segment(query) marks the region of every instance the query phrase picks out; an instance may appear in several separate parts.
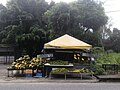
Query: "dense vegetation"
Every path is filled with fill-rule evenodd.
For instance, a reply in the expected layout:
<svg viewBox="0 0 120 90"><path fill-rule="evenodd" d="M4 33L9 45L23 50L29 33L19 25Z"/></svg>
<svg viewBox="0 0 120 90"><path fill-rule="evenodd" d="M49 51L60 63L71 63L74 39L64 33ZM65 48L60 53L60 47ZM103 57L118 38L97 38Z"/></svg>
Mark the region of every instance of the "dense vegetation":
<svg viewBox="0 0 120 90"><path fill-rule="evenodd" d="M5 44L15 44L20 51L22 53L26 53L30 55L31 56L36 55L41 52L44 43L49 41L55 38L65 34L69 34L90 44L94 46L100 46L104 48L106 50L112 49L114 51L119 52L120 50L119 40L120 36L119 35L120 31L118 29L114 29L113 32L108 28L107 29L106 25L108 22L108 18L105 14L104 9L101 2L97 2L93 0L78 0L74 2L68 3L61 2L59 3L52 2L48 4L45 0L8 0L6 7L1 4L0 5L0 43Z"/></svg>
<svg viewBox="0 0 120 90"><path fill-rule="evenodd" d="M102 64L115 64L120 65L120 53L116 53L111 50L107 51L104 51L103 48L99 47L94 47L92 50L93 53L96 54L95 63L93 64L91 64L91 66L96 75L99 75L106 74L105 70L102 68ZM109 67L109 71L112 70L113 70L112 67ZM118 66L119 71L120 70L120 66Z"/></svg>
<svg viewBox="0 0 120 90"><path fill-rule="evenodd" d="M99 64L120 64L120 53L103 53L105 54L101 54L96 60L96 63Z"/></svg>

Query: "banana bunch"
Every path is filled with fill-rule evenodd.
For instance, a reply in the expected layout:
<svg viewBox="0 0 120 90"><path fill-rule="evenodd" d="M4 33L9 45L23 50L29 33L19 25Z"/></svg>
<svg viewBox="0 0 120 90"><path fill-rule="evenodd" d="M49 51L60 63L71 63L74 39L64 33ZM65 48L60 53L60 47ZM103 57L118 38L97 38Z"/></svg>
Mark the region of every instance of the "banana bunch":
<svg viewBox="0 0 120 90"><path fill-rule="evenodd" d="M25 69L25 65L20 63L16 63L14 62L11 66L12 68L17 69Z"/></svg>
<svg viewBox="0 0 120 90"><path fill-rule="evenodd" d="M71 72L80 72L82 70L78 69L76 69Z"/></svg>
<svg viewBox="0 0 120 90"><path fill-rule="evenodd" d="M43 60L41 58L37 58L35 57L31 59L30 58L28 55L23 56L25 57L21 57L14 62L12 63L11 68L15 69L19 69L32 68L36 68L41 66L42 64L43 66Z"/></svg>
<svg viewBox="0 0 120 90"><path fill-rule="evenodd" d="M32 60L32 62L37 63L42 63L42 61L43 63L42 58L38 58L34 57Z"/></svg>
<svg viewBox="0 0 120 90"><path fill-rule="evenodd" d="M30 55L26 55L22 58L25 60L29 60L27 61L31 60L29 56Z"/></svg>
<svg viewBox="0 0 120 90"><path fill-rule="evenodd" d="M92 72L88 69L84 68L80 69L76 69L71 72L75 72L82 73L87 73Z"/></svg>
<svg viewBox="0 0 120 90"><path fill-rule="evenodd" d="M81 73L85 73L85 68L82 68L80 72Z"/></svg>
<svg viewBox="0 0 120 90"><path fill-rule="evenodd" d="M34 68L36 65L36 63L31 62L33 63L29 64L29 68Z"/></svg>

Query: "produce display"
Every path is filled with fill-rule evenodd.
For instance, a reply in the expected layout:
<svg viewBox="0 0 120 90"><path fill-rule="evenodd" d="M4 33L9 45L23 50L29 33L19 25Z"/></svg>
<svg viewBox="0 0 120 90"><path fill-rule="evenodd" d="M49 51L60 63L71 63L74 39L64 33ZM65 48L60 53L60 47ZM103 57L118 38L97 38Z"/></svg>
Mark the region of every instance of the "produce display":
<svg viewBox="0 0 120 90"><path fill-rule="evenodd" d="M71 72L84 73L91 73L93 72L89 70L84 68L80 69L75 69L71 71L71 70L64 68L59 68L51 71L53 72L51 73L56 73L67 72Z"/></svg>
<svg viewBox="0 0 120 90"><path fill-rule="evenodd" d="M80 69L75 69L72 71L70 72L74 72L83 73L88 73L92 72L88 69L84 68Z"/></svg>
<svg viewBox="0 0 120 90"><path fill-rule="evenodd" d="M52 61L50 61L47 63L54 65L68 65L69 64L68 61L56 60Z"/></svg>
<svg viewBox="0 0 120 90"><path fill-rule="evenodd" d="M64 72L62 73L67 72L69 71L69 70L65 68L59 68L51 71L53 72L51 73L59 73Z"/></svg>
<svg viewBox="0 0 120 90"><path fill-rule="evenodd" d="M29 55L25 55L27 56L21 57L14 62L12 63L11 68L16 69L22 69L33 68L37 68L43 66L43 60L41 58L37 58L35 57L31 59L30 59Z"/></svg>

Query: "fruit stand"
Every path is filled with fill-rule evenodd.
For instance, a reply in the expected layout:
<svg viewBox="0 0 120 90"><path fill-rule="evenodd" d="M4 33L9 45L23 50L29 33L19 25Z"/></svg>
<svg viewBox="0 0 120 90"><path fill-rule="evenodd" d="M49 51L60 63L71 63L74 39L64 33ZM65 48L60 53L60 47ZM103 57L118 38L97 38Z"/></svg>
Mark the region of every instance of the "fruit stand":
<svg viewBox="0 0 120 90"><path fill-rule="evenodd" d="M31 58L27 55L23 57L21 57L14 62L12 63L11 67L8 68L8 76L10 76L9 73L11 71L13 76L15 70L22 73L23 74L25 74L25 76L32 77L38 75L46 76L51 78L53 76L56 74L57 75L64 75L64 76L66 80L67 75L74 76L79 76L82 80L83 76L92 76L93 72L89 69L91 68L84 67L86 66L82 67L76 68L76 64L78 64L78 66L81 66L85 64L89 65L89 62L88 57L84 56L90 54L87 52L92 46L86 43L68 35L65 35L61 37L45 44L44 47L44 54L38 55L37 57Z"/></svg>
<svg viewBox="0 0 120 90"><path fill-rule="evenodd" d="M10 71L13 77L14 76L14 72L16 71L15 75L16 74L19 74L17 75L21 74L27 76L31 76L31 77L35 75L35 73L33 72L40 70L41 70L42 73L43 71L44 63L43 59L34 57L35 58L30 59L29 55L25 55L24 57L21 57L12 63L13 64L9 67L8 67L7 71L8 69L8 78L10 75Z"/></svg>
<svg viewBox="0 0 120 90"><path fill-rule="evenodd" d="M52 72L50 74L49 78L51 78L56 75L58 78L58 75L64 75L66 81L68 75L69 78L73 77L71 78L76 77L80 77L78 78L83 79L85 75L86 76L88 77L89 76L93 76L93 72L88 70L88 69L83 68L81 69L71 69L75 66L66 67L65 65L65 67L64 66L60 67L56 67L59 69L52 70ZM63 67L64 67L64 68L63 69Z"/></svg>
<svg viewBox="0 0 120 90"><path fill-rule="evenodd" d="M53 59L48 61L50 61L50 62L54 61L55 62L54 63L49 63L46 65L44 65L50 68L55 68L57 68L53 70L51 69L50 75L48 76L51 76L51 74L62 74L62 72L65 76L65 80L66 79L66 75L69 74L74 74L76 73L80 75L77 75L81 77L82 80L83 75L92 75L93 73L92 71L85 67L80 68L76 69L75 66L76 63L80 64L78 65L90 64L90 60L88 60L89 54L90 53L89 50L92 46L84 42L77 39L66 34L67 35L64 35L54 40L49 42L44 45L44 49L45 53L53 53ZM68 63L67 65L65 64L55 63L56 62L60 62L58 61L60 60L64 62L67 61ZM69 67L70 66L68 65L72 65L72 68L71 66ZM66 66L67 66L68 66L67 68Z"/></svg>

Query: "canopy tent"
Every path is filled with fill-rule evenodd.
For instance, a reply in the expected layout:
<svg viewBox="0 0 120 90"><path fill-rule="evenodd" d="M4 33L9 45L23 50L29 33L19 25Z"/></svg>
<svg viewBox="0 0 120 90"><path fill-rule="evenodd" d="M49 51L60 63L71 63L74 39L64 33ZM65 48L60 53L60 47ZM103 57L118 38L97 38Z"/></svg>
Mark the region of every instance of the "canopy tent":
<svg viewBox="0 0 120 90"><path fill-rule="evenodd" d="M55 48L58 49L56 48L60 49L58 48L65 49L89 49L93 46L91 45L86 43L71 36L67 34L66 34L62 36L47 43L46 42L44 46L45 50L47 48Z"/></svg>

